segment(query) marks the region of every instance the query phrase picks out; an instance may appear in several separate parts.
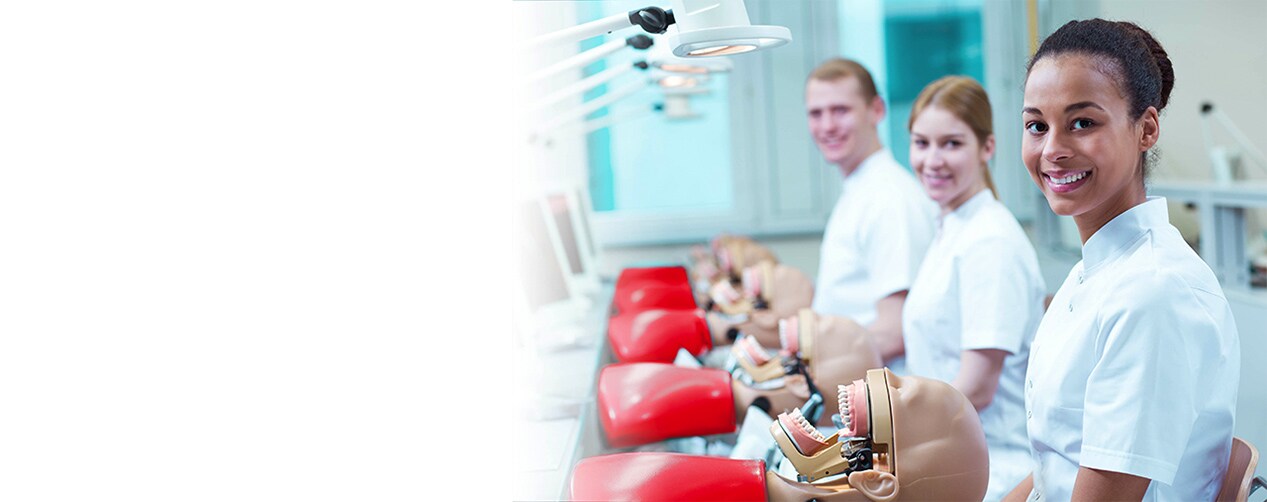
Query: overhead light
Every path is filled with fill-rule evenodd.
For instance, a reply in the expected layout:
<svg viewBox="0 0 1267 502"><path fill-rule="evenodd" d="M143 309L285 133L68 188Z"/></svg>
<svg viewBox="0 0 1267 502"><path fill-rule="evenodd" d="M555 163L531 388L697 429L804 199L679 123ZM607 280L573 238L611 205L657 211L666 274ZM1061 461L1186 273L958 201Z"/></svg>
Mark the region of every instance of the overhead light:
<svg viewBox="0 0 1267 502"><path fill-rule="evenodd" d="M528 47L535 47L545 44L580 41L603 34L608 34L637 25L648 33L661 34L667 33L673 54L682 57L710 57L736 54L780 46L791 41L790 31L786 27L770 25L751 25L744 0L672 0L673 8L668 10L652 6L614 15L544 35L530 41Z"/></svg>
<svg viewBox="0 0 1267 502"><path fill-rule="evenodd" d="M683 58L673 54L666 40L661 40L647 52L647 62L653 66L667 72L681 73L701 75L706 74L728 72L733 69L733 63L730 59L722 57L708 58Z"/></svg>
<svg viewBox="0 0 1267 502"><path fill-rule="evenodd" d="M780 46L792 41L790 32L786 27L769 25L751 25L744 0L673 0L674 7L672 11L675 23L668 31L668 40L673 53L680 57L709 57L731 55Z"/></svg>
<svg viewBox="0 0 1267 502"><path fill-rule="evenodd" d="M698 85L699 81L697 77L678 75L669 75L659 78L657 82L661 87L668 88L679 88L694 87Z"/></svg>

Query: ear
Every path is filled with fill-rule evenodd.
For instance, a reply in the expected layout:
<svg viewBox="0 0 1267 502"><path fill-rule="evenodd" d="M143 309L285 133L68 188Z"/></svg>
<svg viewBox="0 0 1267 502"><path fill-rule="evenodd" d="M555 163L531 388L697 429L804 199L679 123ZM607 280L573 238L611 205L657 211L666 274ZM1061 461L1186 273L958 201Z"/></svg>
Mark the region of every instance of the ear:
<svg viewBox="0 0 1267 502"><path fill-rule="evenodd" d="M1139 121L1142 131L1139 148L1141 153L1146 151L1154 146L1159 139L1160 132L1159 121L1159 114L1155 107L1149 106L1141 116Z"/></svg>
<svg viewBox="0 0 1267 502"><path fill-rule="evenodd" d="M864 470L851 473L848 477L849 484L860 491L872 501L881 502L890 502L897 498L898 490L898 482L894 475L886 472L874 470Z"/></svg>
<svg viewBox="0 0 1267 502"><path fill-rule="evenodd" d="M996 149L996 143L994 135L990 134L986 139L982 146L983 159L983 163L988 163L992 159Z"/></svg>
<svg viewBox="0 0 1267 502"><path fill-rule="evenodd" d="M879 96L875 96L868 106L868 109L872 118L872 123L878 125L884 118L887 112L887 110L884 100Z"/></svg>

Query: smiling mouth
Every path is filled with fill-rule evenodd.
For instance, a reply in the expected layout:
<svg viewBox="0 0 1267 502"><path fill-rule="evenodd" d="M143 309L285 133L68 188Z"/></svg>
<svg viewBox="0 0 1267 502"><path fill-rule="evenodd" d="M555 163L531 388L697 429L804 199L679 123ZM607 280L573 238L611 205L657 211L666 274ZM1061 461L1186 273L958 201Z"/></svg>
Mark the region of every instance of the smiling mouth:
<svg viewBox="0 0 1267 502"><path fill-rule="evenodd" d="M1066 193L1081 187L1092 175L1092 171L1083 171L1074 173L1061 177L1054 177L1043 172L1042 176L1047 184L1054 192L1061 193Z"/></svg>

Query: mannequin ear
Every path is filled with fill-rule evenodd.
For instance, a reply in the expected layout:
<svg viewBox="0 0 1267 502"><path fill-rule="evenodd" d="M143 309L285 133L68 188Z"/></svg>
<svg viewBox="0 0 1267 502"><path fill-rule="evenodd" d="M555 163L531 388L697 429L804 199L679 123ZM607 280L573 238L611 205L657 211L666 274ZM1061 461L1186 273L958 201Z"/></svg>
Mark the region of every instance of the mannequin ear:
<svg viewBox="0 0 1267 502"><path fill-rule="evenodd" d="M851 473L848 477L849 484L861 492L871 500L878 502L890 502L897 498L898 490L898 482L894 475L886 472L874 470L864 470Z"/></svg>

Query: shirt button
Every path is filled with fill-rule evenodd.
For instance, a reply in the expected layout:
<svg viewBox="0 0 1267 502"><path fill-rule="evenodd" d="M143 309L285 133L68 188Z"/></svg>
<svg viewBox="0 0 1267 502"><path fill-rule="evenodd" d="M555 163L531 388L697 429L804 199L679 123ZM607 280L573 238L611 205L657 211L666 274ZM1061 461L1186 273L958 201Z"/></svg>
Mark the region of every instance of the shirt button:
<svg viewBox="0 0 1267 502"><path fill-rule="evenodd" d="M1027 379L1027 381L1028 387L1032 389L1033 387L1032 379Z"/></svg>
<svg viewBox="0 0 1267 502"><path fill-rule="evenodd" d="M1068 311L1071 312L1073 311L1073 306L1071 302L1070 302L1068 306Z"/></svg>
<svg viewBox="0 0 1267 502"><path fill-rule="evenodd" d="M1078 283L1081 284L1083 283L1084 279L1084 277L1082 273L1079 273L1078 279Z"/></svg>
<svg viewBox="0 0 1267 502"><path fill-rule="evenodd" d="M1032 420L1032 410L1028 410L1027 413L1027 418L1031 418Z"/></svg>

